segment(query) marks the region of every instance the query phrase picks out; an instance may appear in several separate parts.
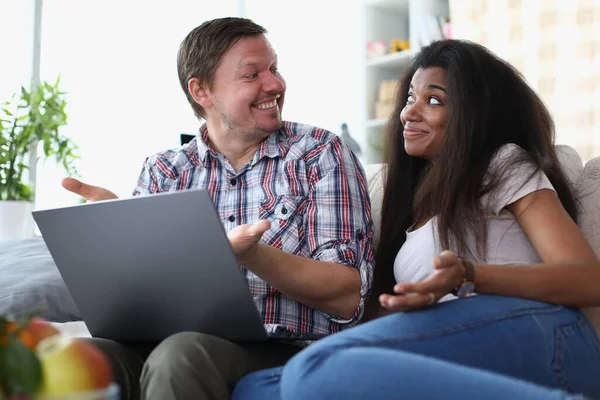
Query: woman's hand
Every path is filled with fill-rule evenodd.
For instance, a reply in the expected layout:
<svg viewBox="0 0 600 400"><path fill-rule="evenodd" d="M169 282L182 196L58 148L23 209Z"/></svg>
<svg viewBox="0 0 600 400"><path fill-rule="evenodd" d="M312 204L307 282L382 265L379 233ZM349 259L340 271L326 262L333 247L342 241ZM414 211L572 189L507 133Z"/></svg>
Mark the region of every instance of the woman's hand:
<svg viewBox="0 0 600 400"><path fill-rule="evenodd" d="M400 283L394 286L394 291L395 295L384 294L379 297L381 306L392 311L402 312L418 310L432 305L443 296L451 292L463 282L465 275L465 270L463 265L455 253L446 249L438 256L434 257L432 261L435 271L433 275L424 281L416 283Z"/></svg>

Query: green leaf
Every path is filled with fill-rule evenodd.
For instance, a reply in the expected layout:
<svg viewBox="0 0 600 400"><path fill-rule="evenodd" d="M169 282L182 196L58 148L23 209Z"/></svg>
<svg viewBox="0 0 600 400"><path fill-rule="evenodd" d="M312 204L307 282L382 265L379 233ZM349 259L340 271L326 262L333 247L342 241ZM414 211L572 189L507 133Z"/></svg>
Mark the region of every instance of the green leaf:
<svg viewBox="0 0 600 400"><path fill-rule="evenodd" d="M32 395L36 393L41 383L42 377L41 365L34 352L27 348L16 339L14 334L9 334L7 346L0 347L0 376L2 380L2 384L7 396Z"/></svg>
<svg viewBox="0 0 600 400"><path fill-rule="evenodd" d="M68 174L76 170L74 162L79 158L77 154L78 148L72 140L61 135L61 128L67 125L67 119L65 93L59 89L60 75L54 83L41 82L35 90L30 92L22 86L20 96L16 94L12 96L12 102L4 102L0 112L3 117L0 123L0 200L33 200L33 190L25 182L21 182L23 175L23 171L29 167L26 161L29 160L30 153L34 152L33 156L37 157L38 151L43 154L43 159L51 158L58 164L63 166Z"/></svg>

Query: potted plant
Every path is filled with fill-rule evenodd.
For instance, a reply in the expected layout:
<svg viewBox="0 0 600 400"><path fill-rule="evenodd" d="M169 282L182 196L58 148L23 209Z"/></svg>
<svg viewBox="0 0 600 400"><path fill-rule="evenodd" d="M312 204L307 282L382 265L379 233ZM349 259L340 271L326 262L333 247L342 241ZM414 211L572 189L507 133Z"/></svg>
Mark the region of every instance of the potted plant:
<svg viewBox="0 0 600 400"><path fill-rule="evenodd" d="M14 94L11 101L0 103L0 240L27 236L33 232L33 220L30 213L33 209L34 187L29 182L29 161L32 153L35 161L39 150L44 159L52 159L62 166L68 174L77 174L74 161L78 158L76 154L77 147L72 140L60 134L60 130L67 122L65 93L59 89L60 78L53 84L44 81L33 91L28 91L22 86L20 96Z"/></svg>

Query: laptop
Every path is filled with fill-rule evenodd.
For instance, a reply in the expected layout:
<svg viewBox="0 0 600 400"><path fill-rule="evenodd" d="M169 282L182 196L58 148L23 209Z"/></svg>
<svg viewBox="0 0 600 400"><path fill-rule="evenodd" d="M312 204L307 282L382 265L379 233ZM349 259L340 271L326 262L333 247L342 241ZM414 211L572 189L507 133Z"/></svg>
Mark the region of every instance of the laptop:
<svg viewBox="0 0 600 400"><path fill-rule="evenodd" d="M264 341L268 339L306 340L317 339L323 335L304 336L285 331L268 332L261 320L256 306L230 245L211 198L203 188L144 196L87 203L61 208L34 211L33 216L59 271L92 336L121 341L159 341L175 333L183 331L196 331L214 335L235 341Z"/></svg>

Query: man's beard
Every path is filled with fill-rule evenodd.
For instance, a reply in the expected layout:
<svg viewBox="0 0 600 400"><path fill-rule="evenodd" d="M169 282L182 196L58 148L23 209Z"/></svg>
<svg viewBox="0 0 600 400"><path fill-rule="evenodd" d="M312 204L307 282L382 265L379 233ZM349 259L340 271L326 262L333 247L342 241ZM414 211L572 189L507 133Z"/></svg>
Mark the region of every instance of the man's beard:
<svg viewBox="0 0 600 400"><path fill-rule="evenodd" d="M242 134L245 138L250 138L254 140L260 140L270 136L270 134L280 129L283 125L281 117L281 113L278 109L273 116L277 118L279 122L276 127L272 126L267 127L262 125L255 121L254 123L254 127L249 130L245 130ZM221 120L226 127L230 132L234 132L234 124L231 118L221 110L219 110Z"/></svg>

